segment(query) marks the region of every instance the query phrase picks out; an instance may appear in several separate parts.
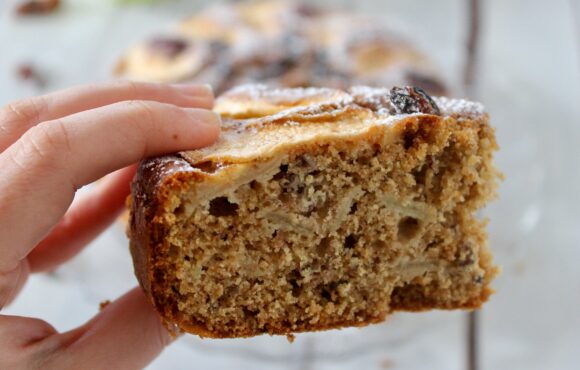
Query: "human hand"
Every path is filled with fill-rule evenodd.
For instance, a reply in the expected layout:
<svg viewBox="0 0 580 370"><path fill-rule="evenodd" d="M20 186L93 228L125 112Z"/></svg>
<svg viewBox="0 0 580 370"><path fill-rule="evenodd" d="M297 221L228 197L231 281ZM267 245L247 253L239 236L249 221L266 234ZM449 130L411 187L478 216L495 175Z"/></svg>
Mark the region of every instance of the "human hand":
<svg viewBox="0 0 580 370"><path fill-rule="evenodd" d="M109 225L121 212L135 169L134 163L145 157L207 146L219 136L219 116L208 110L213 104L213 95L209 87L198 85L173 86L124 82L80 87L14 103L0 110L0 312L19 292L30 273L52 270L75 255ZM84 325L67 332L59 333L48 323L39 319L0 315L0 369L141 369L155 358L171 340L141 289L137 287L110 304ZM87 196L72 203L76 190L114 171Z"/></svg>

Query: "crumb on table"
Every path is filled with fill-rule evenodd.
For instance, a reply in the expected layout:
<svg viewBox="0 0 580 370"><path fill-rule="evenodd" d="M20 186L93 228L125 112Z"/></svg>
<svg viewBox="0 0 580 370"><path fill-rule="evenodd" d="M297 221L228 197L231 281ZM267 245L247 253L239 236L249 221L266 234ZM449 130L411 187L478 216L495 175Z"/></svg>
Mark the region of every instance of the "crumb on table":
<svg viewBox="0 0 580 370"><path fill-rule="evenodd" d="M100 301L99 307L99 311L101 311L105 309L110 303L111 305L111 301L109 300L105 300L101 302Z"/></svg>

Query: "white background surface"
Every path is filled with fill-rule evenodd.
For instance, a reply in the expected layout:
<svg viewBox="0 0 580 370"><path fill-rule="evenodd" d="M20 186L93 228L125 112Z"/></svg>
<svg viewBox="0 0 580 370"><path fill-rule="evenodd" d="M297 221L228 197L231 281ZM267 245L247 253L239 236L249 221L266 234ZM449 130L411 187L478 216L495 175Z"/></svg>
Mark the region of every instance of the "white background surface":
<svg viewBox="0 0 580 370"><path fill-rule="evenodd" d="M476 93L491 114L502 150L496 160L507 176L500 190L500 199L484 212L490 219L490 242L504 271L495 284L497 292L482 312L481 363L483 369L578 369L580 361L580 65L580 4L577 0L565 1L488 0L484 1L483 42L478 77L481 86ZM399 314L385 324L373 327L299 336L294 344L288 344L284 338L262 337L250 340L217 342L189 337L179 340L151 365L151 369L316 369L465 369L464 313L436 312L416 315ZM0 5L0 103L42 92L32 84L19 81L14 71L21 62L33 62L48 76L47 90L51 90L81 83L107 80L117 57L127 46L171 25L173 21L208 2L171 1L155 6L117 6L111 1L70 0L60 12L49 17L18 20L13 14L13 0L1 0ZM82 323L96 313L100 301L114 298L136 284L121 227L115 225L73 261L49 275L33 276L18 300L3 313L36 316L47 320L60 330L66 330ZM361 1L356 7L340 0L346 6L386 15L436 61L455 86L459 86L463 57L465 1L415 1Z"/></svg>

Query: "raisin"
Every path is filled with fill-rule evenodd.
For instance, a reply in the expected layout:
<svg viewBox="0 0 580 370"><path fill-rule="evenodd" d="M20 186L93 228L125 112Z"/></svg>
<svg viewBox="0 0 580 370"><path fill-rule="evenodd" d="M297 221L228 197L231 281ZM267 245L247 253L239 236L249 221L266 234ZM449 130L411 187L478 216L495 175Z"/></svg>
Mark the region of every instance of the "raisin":
<svg viewBox="0 0 580 370"><path fill-rule="evenodd" d="M421 224L419 220L415 218L407 216L401 219L398 224L398 239L404 241L408 241L416 237L420 231L421 227Z"/></svg>
<svg viewBox="0 0 580 370"><path fill-rule="evenodd" d="M209 209L209 213L215 217L230 216L235 216L239 207L238 204L230 202L227 197L217 197L210 201Z"/></svg>
<svg viewBox="0 0 580 370"><path fill-rule="evenodd" d="M354 235L351 234L347 236L344 241L344 247L347 249L351 249L355 247L357 243L358 239L358 237Z"/></svg>
<svg viewBox="0 0 580 370"><path fill-rule="evenodd" d="M420 88L416 87L407 86L405 87L393 87L390 91L390 101L395 112L393 113L400 114L424 113L427 114L440 115L440 111L438 106L426 92Z"/></svg>
<svg viewBox="0 0 580 370"><path fill-rule="evenodd" d="M158 37L149 41L149 46L151 49L153 51L169 58L174 58L180 54L186 49L188 45L186 41L181 39L175 38L168 38Z"/></svg>
<svg viewBox="0 0 580 370"><path fill-rule="evenodd" d="M353 215L352 214L356 213L356 212L358 208L358 206L357 202L354 202L351 206L349 213L349 215Z"/></svg>
<svg viewBox="0 0 580 370"><path fill-rule="evenodd" d="M287 175L288 170L289 166L286 164L281 164L279 168L279 172L273 176L273 179L276 180L280 180L284 179Z"/></svg>

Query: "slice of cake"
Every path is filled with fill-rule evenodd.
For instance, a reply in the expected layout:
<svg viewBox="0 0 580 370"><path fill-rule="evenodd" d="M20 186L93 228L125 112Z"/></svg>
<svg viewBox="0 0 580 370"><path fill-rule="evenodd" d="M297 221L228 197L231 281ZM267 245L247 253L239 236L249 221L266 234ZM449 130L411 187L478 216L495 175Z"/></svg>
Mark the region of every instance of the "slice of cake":
<svg viewBox="0 0 580 370"><path fill-rule="evenodd" d="M220 141L207 148L143 161L133 184L129 232L136 273L142 286L166 323L175 325L181 330L207 337L245 337L263 333L280 334L362 325L383 321L390 312L434 309L479 308L492 292L489 285L496 272L486 245L485 222L476 217L477 210L493 197L499 176L491 160L497 146L487 116L480 103L429 97L423 90L411 87L387 89L356 87L348 91L318 88L273 89L260 86L245 86L230 91L217 100L216 109L224 119Z"/></svg>

